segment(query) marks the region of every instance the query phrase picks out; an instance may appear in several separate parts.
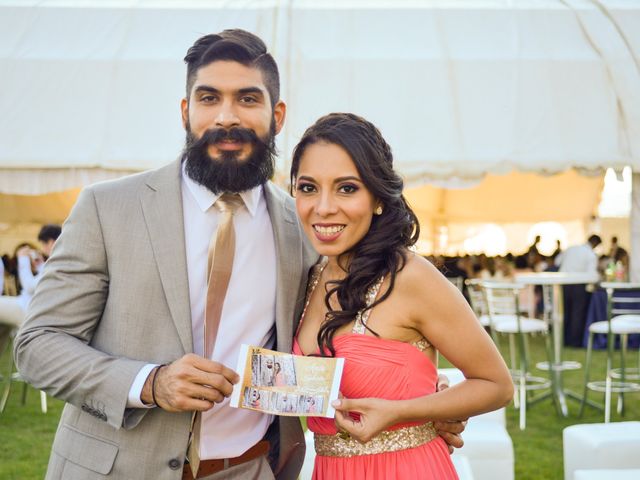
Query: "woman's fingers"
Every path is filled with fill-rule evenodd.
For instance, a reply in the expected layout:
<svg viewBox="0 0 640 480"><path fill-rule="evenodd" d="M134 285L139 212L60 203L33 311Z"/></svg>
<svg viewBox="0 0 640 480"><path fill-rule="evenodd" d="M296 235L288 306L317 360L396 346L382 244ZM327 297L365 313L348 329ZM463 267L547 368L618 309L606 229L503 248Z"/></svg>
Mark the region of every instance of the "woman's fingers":
<svg viewBox="0 0 640 480"><path fill-rule="evenodd" d="M393 420L388 418L388 412L389 402L384 400L367 398L363 399L349 399L343 398L331 403L336 409L335 418L335 422L339 432L343 431L347 433L355 439L363 443L367 442L377 435L383 430L394 423ZM350 414L350 412L358 413L358 419L354 419Z"/></svg>

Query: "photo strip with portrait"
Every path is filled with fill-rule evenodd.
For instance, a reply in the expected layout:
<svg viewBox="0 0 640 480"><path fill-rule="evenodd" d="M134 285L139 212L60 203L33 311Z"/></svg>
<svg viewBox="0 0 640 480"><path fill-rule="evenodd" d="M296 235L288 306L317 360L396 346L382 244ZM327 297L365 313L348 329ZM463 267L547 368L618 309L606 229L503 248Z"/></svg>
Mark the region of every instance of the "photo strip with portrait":
<svg viewBox="0 0 640 480"><path fill-rule="evenodd" d="M311 357L292 355L244 344L241 349L236 372L240 373L241 379L235 386L230 401L232 407L256 410L277 415L334 417L335 411L330 403L337 398L344 362L342 358Z"/></svg>

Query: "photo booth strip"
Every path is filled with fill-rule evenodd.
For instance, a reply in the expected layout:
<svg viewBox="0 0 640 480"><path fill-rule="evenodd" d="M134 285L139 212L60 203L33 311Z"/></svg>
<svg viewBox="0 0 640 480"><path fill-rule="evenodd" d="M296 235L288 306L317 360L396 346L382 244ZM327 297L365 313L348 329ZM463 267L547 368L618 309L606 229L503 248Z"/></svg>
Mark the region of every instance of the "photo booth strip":
<svg viewBox="0 0 640 480"><path fill-rule="evenodd" d="M245 344L241 347L236 370L241 378L234 388L230 400L230 405L235 408L245 408L275 415L296 416L316 416L333 418L335 411L330 402L337 399L345 360L340 358L297 356Z"/></svg>

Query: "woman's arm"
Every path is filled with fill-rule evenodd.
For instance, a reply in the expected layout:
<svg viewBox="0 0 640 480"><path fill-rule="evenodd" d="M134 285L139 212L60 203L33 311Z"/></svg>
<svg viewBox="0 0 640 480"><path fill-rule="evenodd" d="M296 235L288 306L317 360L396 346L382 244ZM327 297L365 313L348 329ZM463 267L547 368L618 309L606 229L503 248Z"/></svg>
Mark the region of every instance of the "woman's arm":
<svg viewBox="0 0 640 480"><path fill-rule="evenodd" d="M460 419L491 411L506 405L513 397L513 384L508 370L499 352L458 290L427 261L414 255L410 255L407 264L397 277L396 286L390 298L408 312L412 328L418 331L456 367L462 371L466 380L456 385L430 395L407 400L359 399L341 399L336 415L336 424L361 441L367 441L381 431L395 424L415 421ZM361 413L360 421L356 422L347 415L348 410Z"/></svg>

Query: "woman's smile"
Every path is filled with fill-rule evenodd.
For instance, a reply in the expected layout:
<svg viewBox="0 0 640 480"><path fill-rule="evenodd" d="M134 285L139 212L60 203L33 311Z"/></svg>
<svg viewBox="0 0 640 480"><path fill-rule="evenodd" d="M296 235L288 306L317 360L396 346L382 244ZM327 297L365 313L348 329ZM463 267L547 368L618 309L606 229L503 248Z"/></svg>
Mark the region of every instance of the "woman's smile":
<svg viewBox="0 0 640 480"><path fill-rule="evenodd" d="M341 234L345 227L345 225L337 224L314 224L313 227L315 234L316 238L321 241L326 242L330 242L336 240Z"/></svg>

